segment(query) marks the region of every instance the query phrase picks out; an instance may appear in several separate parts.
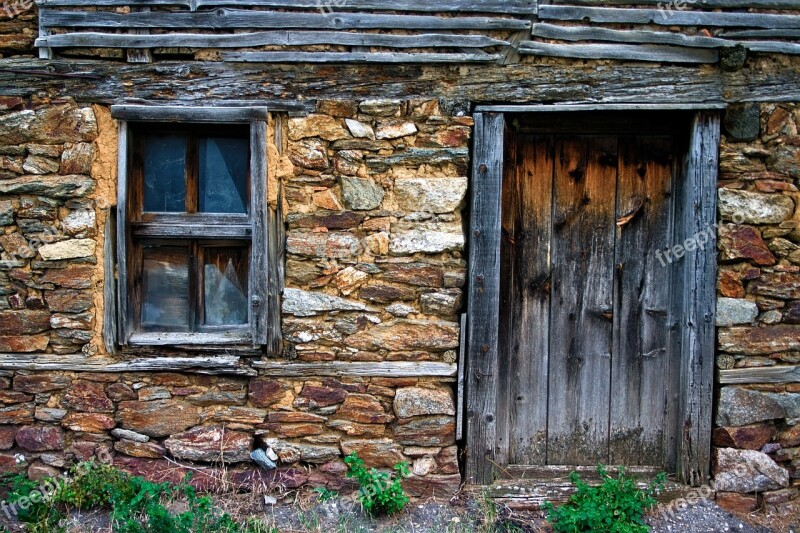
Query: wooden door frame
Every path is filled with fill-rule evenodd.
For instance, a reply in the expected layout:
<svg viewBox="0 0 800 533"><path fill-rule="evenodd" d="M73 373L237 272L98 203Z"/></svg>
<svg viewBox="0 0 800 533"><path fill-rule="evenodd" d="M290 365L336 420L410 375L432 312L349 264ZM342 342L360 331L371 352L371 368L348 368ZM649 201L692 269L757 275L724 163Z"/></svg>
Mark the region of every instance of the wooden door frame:
<svg viewBox="0 0 800 533"><path fill-rule="evenodd" d="M495 480L508 459L507 448L498 446L498 347L500 288L501 202L505 132L505 112L672 109L694 110L688 147L683 163L682 186L677 188L674 243L682 243L686 239L714 227L716 216L718 157L720 134L719 104L706 104L663 106L648 104L619 104L608 106L481 106L476 108L473 146L468 263L468 299L466 364L466 480L471 483L488 484ZM686 253L680 264L675 287L680 292L670 325L681 358L678 426L675 437L677 448L677 472L683 481L692 485L704 484L709 478L711 444L715 338L716 272L717 257L715 244Z"/></svg>

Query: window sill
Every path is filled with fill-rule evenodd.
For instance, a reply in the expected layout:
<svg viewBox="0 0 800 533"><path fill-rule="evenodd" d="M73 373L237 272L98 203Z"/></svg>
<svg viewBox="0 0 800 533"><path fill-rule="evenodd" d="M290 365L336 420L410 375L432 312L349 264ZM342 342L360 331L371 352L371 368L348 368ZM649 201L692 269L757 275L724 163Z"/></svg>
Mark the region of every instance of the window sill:
<svg viewBox="0 0 800 533"><path fill-rule="evenodd" d="M250 345L252 337L248 331L232 331L223 333L136 333L132 334L129 340L129 344L133 346L178 346L201 345Z"/></svg>

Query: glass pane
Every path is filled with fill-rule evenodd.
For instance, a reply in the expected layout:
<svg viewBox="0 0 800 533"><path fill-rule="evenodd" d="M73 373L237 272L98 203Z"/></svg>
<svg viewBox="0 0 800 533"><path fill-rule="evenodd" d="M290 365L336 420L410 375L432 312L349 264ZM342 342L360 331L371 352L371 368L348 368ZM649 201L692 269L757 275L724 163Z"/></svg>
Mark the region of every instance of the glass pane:
<svg viewBox="0 0 800 533"><path fill-rule="evenodd" d="M188 251L186 247L146 246L143 250L142 299L141 322L143 327L157 328L161 330L176 331L187 331L189 326L189 260Z"/></svg>
<svg viewBox="0 0 800 533"><path fill-rule="evenodd" d="M145 136L144 143L144 212L185 212L186 185L185 180L186 156L186 136L174 134L150 134Z"/></svg>
<svg viewBox="0 0 800 533"><path fill-rule="evenodd" d="M220 137L199 138L199 212L212 213L247 213L248 193L249 139L245 138Z"/></svg>
<svg viewBox="0 0 800 533"><path fill-rule="evenodd" d="M205 324L214 326L247 324L248 319L247 296L247 248L241 247L226 247L224 248L206 248L204 255L204 310Z"/></svg>

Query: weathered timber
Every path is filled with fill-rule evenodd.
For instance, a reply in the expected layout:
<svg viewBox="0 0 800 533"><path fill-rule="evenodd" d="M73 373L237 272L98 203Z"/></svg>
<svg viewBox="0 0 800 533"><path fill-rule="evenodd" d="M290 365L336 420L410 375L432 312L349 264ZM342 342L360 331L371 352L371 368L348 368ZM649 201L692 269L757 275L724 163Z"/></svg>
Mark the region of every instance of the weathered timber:
<svg viewBox="0 0 800 533"><path fill-rule="evenodd" d="M718 36L725 39L772 38L800 38L800 30L780 29L762 29L758 30L743 30L725 31Z"/></svg>
<svg viewBox="0 0 800 533"><path fill-rule="evenodd" d="M129 63L151 63L153 59L152 51L147 49L136 48L126 49L126 58ZM130 29L128 34L135 35L147 35L151 32L147 29ZM150 12L150 7L132 7L131 12Z"/></svg>
<svg viewBox="0 0 800 533"><path fill-rule="evenodd" d="M696 0L682 4L684 8L699 9L703 8L724 9L741 9L745 8L764 9L799 9L796 0ZM607 5L622 6L662 6L668 12L677 8L661 0L551 0L551 5L594 6L603 6Z"/></svg>
<svg viewBox="0 0 800 533"><path fill-rule="evenodd" d="M104 345L107 353L114 355L117 350L118 317L116 287L116 208L111 208L106 213L103 241L103 275L103 298L104 304L102 333Z"/></svg>
<svg viewBox="0 0 800 533"><path fill-rule="evenodd" d="M679 33L641 30L618 30L598 27L564 26L545 23L535 23L532 28L532 36L537 37L568 41L606 41L628 43L637 43L671 45L701 48L717 48L736 45L726 40L714 37L696 36L690 36Z"/></svg>
<svg viewBox="0 0 800 533"><path fill-rule="evenodd" d="M457 363L456 408L456 441L462 441L464 434L464 420L465 398L465 376L466 358L467 336L467 317L466 313L462 313L460 317L459 357Z"/></svg>
<svg viewBox="0 0 800 533"><path fill-rule="evenodd" d="M595 23L615 23L652 24L672 26L748 27L754 28L791 29L800 29L800 15L786 15L751 13L704 12L692 11L645 9L602 8L546 5L539 8L539 17L543 20L564 20L587 21Z"/></svg>
<svg viewBox="0 0 800 533"><path fill-rule="evenodd" d="M544 102L565 104L591 102L611 104L676 104L714 102L790 102L800 100L800 70L792 68L774 70L746 69L731 73L673 65L566 66L474 65L467 67L443 65L434 69L420 65L338 65L333 75L330 66L320 65L288 70L282 65L166 62L155 64L121 64L117 62L73 60L44 61L23 58L19 59L0 59L0 95L29 97L39 91L75 98L79 102L110 104L132 99L164 102L165 94L186 104L205 105L226 100L260 100L285 103L287 107L319 98L358 99L373 97L402 98L425 97L435 93L445 99L483 104L502 102L507 104ZM340 83L344 78L352 83Z"/></svg>
<svg viewBox="0 0 800 533"><path fill-rule="evenodd" d="M600 111L652 111L714 109L725 109L728 105L723 102L713 102L649 104L613 104L600 102L588 104L548 104L516 105L479 105L474 109L479 112L533 113L546 112Z"/></svg>
<svg viewBox="0 0 800 533"><path fill-rule="evenodd" d="M270 31L249 33L216 35L191 33L177 33L150 35L138 35L91 32L82 32L53 35L36 41L36 46L61 47L138 48L171 47L194 48L238 48L274 45L286 46L319 45L323 44L357 46L376 46L400 48L449 47L476 48L507 45L506 41L478 35L429 34L411 35L394 35L363 33L320 31Z"/></svg>
<svg viewBox="0 0 800 533"><path fill-rule="evenodd" d="M243 365L240 357L227 355L221 356L173 357L136 358L124 361L118 361L108 358L71 354L0 354L0 369L7 370L102 372L116 373L123 372L157 371L168 372L176 371L193 373L212 374L256 375L255 371L251 368Z"/></svg>
<svg viewBox="0 0 800 533"><path fill-rule="evenodd" d="M400 63L459 63L495 62L500 60L502 56L485 54L445 53L405 53L387 52L383 53L355 52L237 52L222 54L223 60L227 62L287 63L383 63L387 64Z"/></svg>
<svg viewBox="0 0 800 533"><path fill-rule="evenodd" d="M700 49L681 47L653 45L597 44L553 44L528 41L520 44L519 53L525 55L531 55L594 59L613 59L637 61L688 63L715 63L719 60L717 50Z"/></svg>
<svg viewBox="0 0 800 533"><path fill-rule="evenodd" d="M194 11L201 7L231 6L306 9L321 9L330 14L340 11L355 10L387 10L426 12L465 12L523 14L536 14L537 0L450 0L446 3L432 2L428 0L396 0L387 6L386 2L379 0L337 0L328 4L322 3L318 0L151 0L147 0L148 5L173 6L187 7ZM116 6L130 6L136 4L142 0L38 0L37 4L46 7Z"/></svg>
<svg viewBox="0 0 800 533"><path fill-rule="evenodd" d="M514 30L529 29L531 23L525 20L484 17L440 17L428 15L399 15L348 13L336 13L334 17L327 14L260 11L221 8L211 11L189 13L181 12L169 13L159 12L122 14L109 12L61 11L49 9L40 11L40 26L47 28L61 27L78 28L187 28L230 29L235 28L288 29L292 28L349 30L354 29L404 29L433 30L437 29Z"/></svg>
<svg viewBox="0 0 800 533"><path fill-rule="evenodd" d="M746 384L769 383L795 383L800 381L800 366L794 365L792 366L781 366L750 368L742 368L726 370L719 370L718 384Z"/></svg>
<svg viewBox="0 0 800 533"><path fill-rule="evenodd" d="M119 120L118 131L118 154L117 183L116 244L116 258L129 258L128 252L131 248L128 224L129 195L126 176L128 175L130 161L128 156L132 145L128 123L124 120ZM129 263L126 259L118 262L116 270L116 277L117 323L118 327L117 342L121 345L127 345L131 330L133 311L128 298L131 287L129 273Z"/></svg>
<svg viewBox="0 0 800 533"><path fill-rule="evenodd" d="M471 216L468 281L468 337L469 341L467 360L467 451L466 477L470 482L485 484L494 479L495 465L506 463L507 450L497 446L498 327L499 320L500 284L501 185L502 179L505 119L502 113L475 113L474 155L471 183Z"/></svg>
<svg viewBox="0 0 800 533"><path fill-rule="evenodd" d="M241 239L250 238L252 234L252 225L247 225L234 226L226 225L222 226L218 225L193 225L185 224L178 226L171 224L134 223L132 226L132 235L139 237L191 238L228 239Z"/></svg>
<svg viewBox="0 0 800 533"><path fill-rule="evenodd" d="M260 375L275 377L366 377L425 377L454 378L457 373L457 365L452 363L424 362L336 362L310 363L279 362L267 361L254 361L251 366L259 370Z"/></svg>
<svg viewBox="0 0 800 533"><path fill-rule="evenodd" d="M267 212L269 208L267 204L267 124L264 119L252 123L250 129L250 173L251 189L250 215L252 226L252 234L249 270L249 298L250 306L249 315L251 342L254 346L266 344L268 337L268 314L271 308L268 304L270 287L263 281L268 280L269 260L276 260L268 255L269 249L267 227Z"/></svg>
<svg viewBox="0 0 800 533"><path fill-rule="evenodd" d="M118 119L133 121L182 122L196 123L200 122L221 123L247 123L254 120L265 120L267 116L267 107L248 107L244 108L228 107L195 107L115 105L112 108L112 116Z"/></svg>
<svg viewBox="0 0 800 533"><path fill-rule="evenodd" d="M234 350L237 345L247 345L251 343L251 335L249 329L233 330L219 333L194 332L190 333L160 332L136 332L129 335L128 343L132 345L151 346L183 346L206 345L225 347L230 345Z"/></svg>
<svg viewBox="0 0 800 533"><path fill-rule="evenodd" d="M757 41L759 42L749 42L743 43L748 51L762 53L772 53L796 55L800 54L800 44L797 43L781 42Z"/></svg>

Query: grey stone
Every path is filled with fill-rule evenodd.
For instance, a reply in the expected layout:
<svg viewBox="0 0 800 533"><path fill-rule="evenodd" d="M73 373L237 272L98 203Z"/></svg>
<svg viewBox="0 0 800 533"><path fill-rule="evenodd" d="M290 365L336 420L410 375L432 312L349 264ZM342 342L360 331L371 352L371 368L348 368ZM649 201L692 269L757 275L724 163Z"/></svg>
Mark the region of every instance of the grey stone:
<svg viewBox="0 0 800 533"><path fill-rule="evenodd" d="M718 491L736 492L740 493L761 492L768 490L780 489L789 485L789 474L787 470L779 466L766 454L753 450L739 450L731 448L717 448L715 458L716 467L715 469L714 488Z"/></svg>
<svg viewBox="0 0 800 533"><path fill-rule="evenodd" d="M61 158L59 173L63 174L89 174L91 171L91 167L94 156L94 146L90 143L76 143L74 144L67 144Z"/></svg>
<svg viewBox="0 0 800 533"><path fill-rule="evenodd" d="M60 165L59 161L47 157L34 155L29 155L23 165L23 170L30 174L38 174L36 175L50 174L58 172Z"/></svg>
<svg viewBox="0 0 800 533"><path fill-rule="evenodd" d="M462 302L462 294L460 290L455 290L426 293L421 296L420 301L421 309L423 313L440 315L445 317L453 315L461 308Z"/></svg>
<svg viewBox="0 0 800 533"><path fill-rule="evenodd" d="M443 389L431 389L416 387L401 388L397 390L394 400L394 411L398 418L407 418L416 416L439 415L455 415L455 407L453 397L451 392Z"/></svg>
<svg viewBox="0 0 800 533"><path fill-rule="evenodd" d="M387 307L386 311L395 316L400 317L406 317L410 314L415 312L416 310L412 307L408 305L400 303L396 303Z"/></svg>
<svg viewBox="0 0 800 533"><path fill-rule="evenodd" d="M762 421L783 418L787 416L787 410L783 405L767 394L757 391L736 387L722 387L716 421L717 426L743 426Z"/></svg>
<svg viewBox="0 0 800 533"><path fill-rule="evenodd" d="M124 439L129 440L135 442L144 443L148 442L151 438L146 435L133 431L120 428L116 428L110 431L112 436L118 439Z"/></svg>
<svg viewBox="0 0 800 533"><path fill-rule="evenodd" d="M748 324L752 323L756 320L759 311L756 303L744 299L720 297L717 301L716 326L731 326L737 324Z"/></svg>
<svg viewBox="0 0 800 533"><path fill-rule="evenodd" d="M79 108L70 103L64 105L43 107L35 111L29 110L24 110L0 116L0 137L6 145L17 145L27 143L42 143L55 144L79 141L93 141L97 135L97 123L92 108Z"/></svg>
<svg viewBox="0 0 800 533"><path fill-rule="evenodd" d="M747 104L732 105L725 111L723 123L729 140L736 141L750 141L754 140L758 137L760 128L760 108L758 104L747 103Z"/></svg>
<svg viewBox="0 0 800 533"><path fill-rule="evenodd" d="M71 239L73 240L62 241L41 246L38 251L43 260L49 261L93 256L95 252L96 244L94 240L88 239Z"/></svg>
<svg viewBox="0 0 800 533"><path fill-rule="evenodd" d="M438 213L447 213L455 211L461 206L465 196L468 184L467 177L457 177L455 178L398 178L395 182L394 192L399 206L403 209L409 211L420 211Z"/></svg>
<svg viewBox="0 0 800 533"><path fill-rule="evenodd" d="M796 418L800 417L800 393L765 393L766 396L781 406L786 412L786 418Z"/></svg>
<svg viewBox="0 0 800 533"><path fill-rule="evenodd" d="M274 470L277 466L275 462L267 456L266 452L259 448L252 451L249 457L261 467L266 470Z"/></svg>
<svg viewBox="0 0 800 533"><path fill-rule="evenodd" d="M371 210L379 207L385 194L383 188L378 185L374 180L367 178L360 178L347 176L343 176L341 179L342 197L346 207L355 210Z"/></svg>
<svg viewBox="0 0 800 533"><path fill-rule="evenodd" d="M402 232L394 234L390 244L390 251L394 254L400 255L418 253L439 253L447 251L458 251L463 250L465 242L464 234L460 233L453 233L420 229Z"/></svg>
<svg viewBox="0 0 800 533"><path fill-rule="evenodd" d="M375 116L395 116L400 114L402 102L400 100L392 99L372 99L370 100L365 100L360 104L359 109L362 113Z"/></svg>
<svg viewBox="0 0 800 533"><path fill-rule="evenodd" d="M0 200L0 226L5 226L14 224L14 212L13 203L9 200Z"/></svg>
<svg viewBox="0 0 800 533"><path fill-rule="evenodd" d="M45 422L56 422L61 420L67 415L67 411L63 409L42 407L37 405L35 412L34 417L37 420Z"/></svg>
<svg viewBox="0 0 800 533"><path fill-rule="evenodd" d="M338 447L321 445L313 445L296 442L291 443L277 439L271 438L265 440L265 444L276 453L281 463L288 464L300 461L316 464L322 464L330 461L339 458L340 452Z"/></svg>
<svg viewBox="0 0 800 533"><path fill-rule="evenodd" d="M72 211L62 220L62 229L68 234L72 236L87 234L95 229L96 216L94 211L89 209L80 209L78 210Z"/></svg>
<svg viewBox="0 0 800 533"><path fill-rule="evenodd" d="M345 119L346 125L353 137L358 138L367 138L372 140L376 139L375 133L372 126L356 120L350 119Z"/></svg>
<svg viewBox="0 0 800 533"><path fill-rule="evenodd" d="M781 312L777 310L771 310L764 313L759 316L759 321L766 324L777 324L781 322L783 316Z"/></svg>
<svg viewBox="0 0 800 533"><path fill-rule="evenodd" d="M313 316L321 312L340 311L367 311L376 312L377 310L366 305L360 302L349 300L323 293L313 292L292 288L284 288L282 307L283 313L290 314L297 316Z"/></svg>
<svg viewBox="0 0 800 533"><path fill-rule="evenodd" d="M719 201L719 209L721 216L725 219L734 221L738 223L767 224L777 224L792 217L795 207L794 203L790 197L780 194L770 194L722 188L718 191Z"/></svg>
<svg viewBox="0 0 800 533"><path fill-rule="evenodd" d="M0 180L0 194L14 195L19 194L32 194L55 198L72 198L85 196L94 191L95 181L89 177L77 175L53 176L42 176L32 175Z"/></svg>

